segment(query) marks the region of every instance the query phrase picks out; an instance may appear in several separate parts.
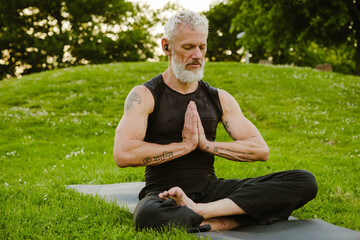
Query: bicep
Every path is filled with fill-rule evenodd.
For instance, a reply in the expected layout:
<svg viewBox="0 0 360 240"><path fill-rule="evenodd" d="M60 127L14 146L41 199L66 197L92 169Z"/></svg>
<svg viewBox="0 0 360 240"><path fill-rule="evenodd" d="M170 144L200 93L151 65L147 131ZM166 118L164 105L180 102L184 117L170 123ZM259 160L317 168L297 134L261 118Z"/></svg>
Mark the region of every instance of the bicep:
<svg viewBox="0 0 360 240"><path fill-rule="evenodd" d="M231 95L224 91L219 92L221 104L223 109L222 122L225 128L231 137L235 140L243 140L254 137L261 136L261 135L253 123L250 122L243 114L239 105L235 99Z"/></svg>
<svg viewBox="0 0 360 240"><path fill-rule="evenodd" d="M147 123L148 115L152 112L153 108L154 102L152 95L149 90L142 86L138 86L133 89L129 94L125 102L124 113L117 127L116 132L115 140L118 142L122 142L126 143L127 141L132 139L143 140L145 136L147 127Z"/></svg>
<svg viewBox="0 0 360 240"><path fill-rule="evenodd" d="M116 130L116 137L124 139L124 140L129 139L134 139L143 140L145 136L146 132L147 122L147 116L142 114L127 114L125 113L119 123Z"/></svg>

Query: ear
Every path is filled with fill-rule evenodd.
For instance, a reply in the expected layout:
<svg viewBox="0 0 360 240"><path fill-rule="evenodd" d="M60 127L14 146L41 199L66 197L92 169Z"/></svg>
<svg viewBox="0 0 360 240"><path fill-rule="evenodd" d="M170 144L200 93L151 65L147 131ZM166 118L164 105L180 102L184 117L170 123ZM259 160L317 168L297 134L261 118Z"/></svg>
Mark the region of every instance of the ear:
<svg viewBox="0 0 360 240"><path fill-rule="evenodd" d="M162 49L165 54L169 56L171 54L170 43L168 40L169 39L163 38L161 41Z"/></svg>

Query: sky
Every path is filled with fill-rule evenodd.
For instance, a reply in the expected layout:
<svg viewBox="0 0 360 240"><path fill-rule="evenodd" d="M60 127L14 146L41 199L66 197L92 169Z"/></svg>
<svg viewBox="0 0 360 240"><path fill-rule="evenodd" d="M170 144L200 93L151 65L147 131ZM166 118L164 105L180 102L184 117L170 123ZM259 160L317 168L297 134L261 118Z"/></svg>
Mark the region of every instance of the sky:
<svg viewBox="0 0 360 240"><path fill-rule="evenodd" d="M212 3L215 3L219 1L217 0L172 0L172 2L178 3L186 9L188 9L196 12L200 12L209 10ZM132 2L137 2L146 3L150 5L153 9L158 9L163 7L170 0L129 0Z"/></svg>
<svg viewBox="0 0 360 240"><path fill-rule="evenodd" d="M223 2L223 0L127 0L131 2L146 3L153 9L159 9L161 8L170 1L171 2L176 3L180 5L186 9L191 10L195 12L202 12L207 11L210 9L210 5L217 4L215 3ZM155 55L162 55L163 53L160 46L161 38L157 39L156 38L156 42L159 44L158 45L155 49ZM151 31L156 34L161 32L161 35L164 31L163 26L155 26L155 28Z"/></svg>

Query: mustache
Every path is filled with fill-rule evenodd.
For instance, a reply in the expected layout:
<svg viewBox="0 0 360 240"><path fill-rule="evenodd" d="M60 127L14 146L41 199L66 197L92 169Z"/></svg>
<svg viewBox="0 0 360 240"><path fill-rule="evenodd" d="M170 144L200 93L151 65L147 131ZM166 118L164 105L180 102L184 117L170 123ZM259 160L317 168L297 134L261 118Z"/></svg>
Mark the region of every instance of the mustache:
<svg viewBox="0 0 360 240"><path fill-rule="evenodd" d="M203 62L199 60L194 60L186 64L187 66L190 65L198 65L202 66Z"/></svg>

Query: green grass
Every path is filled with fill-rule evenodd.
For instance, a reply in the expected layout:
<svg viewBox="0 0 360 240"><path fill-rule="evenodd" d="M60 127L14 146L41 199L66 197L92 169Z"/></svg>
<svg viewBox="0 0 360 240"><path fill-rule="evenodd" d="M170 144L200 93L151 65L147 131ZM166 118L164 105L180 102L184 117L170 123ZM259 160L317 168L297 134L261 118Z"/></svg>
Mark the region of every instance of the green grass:
<svg viewBox="0 0 360 240"><path fill-rule="evenodd" d="M184 231L173 229L163 232L136 232L133 227L132 216L126 209L120 209L115 203L109 204L102 199L80 194L64 187L69 184L105 184L144 180L144 168L118 169L112 158L114 131L122 115L125 97L133 86L140 84L166 69L167 63L144 63L124 63L105 65L85 66L45 72L29 75L20 80L3 80L0 84L0 238L15 239L61 238L66 239L196 239ZM291 215L302 219L319 218L336 225L360 231L360 125L359 121L360 81L358 77L316 71L312 69L277 66L246 65L237 63L207 63L205 80L216 87L227 90L237 99L245 114L258 128L270 147L270 157L267 163L238 163L217 158L216 169L218 177L231 178L245 178L287 169L307 169L316 175L319 187L318 197ZM230 141L223 128L219 125L217 141Z"/></svg>

